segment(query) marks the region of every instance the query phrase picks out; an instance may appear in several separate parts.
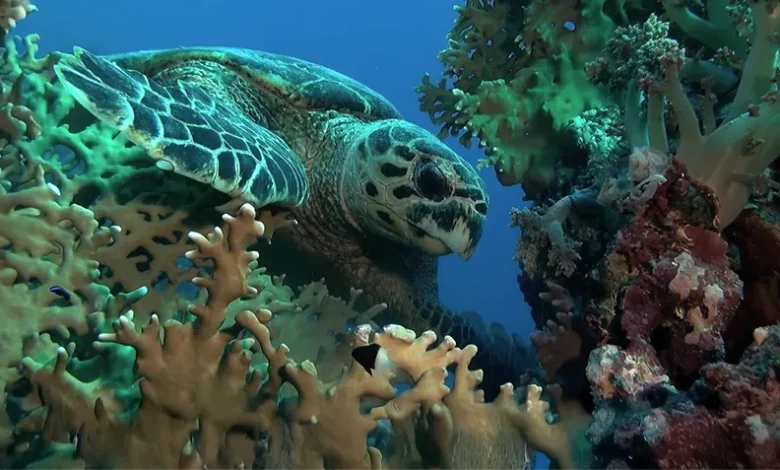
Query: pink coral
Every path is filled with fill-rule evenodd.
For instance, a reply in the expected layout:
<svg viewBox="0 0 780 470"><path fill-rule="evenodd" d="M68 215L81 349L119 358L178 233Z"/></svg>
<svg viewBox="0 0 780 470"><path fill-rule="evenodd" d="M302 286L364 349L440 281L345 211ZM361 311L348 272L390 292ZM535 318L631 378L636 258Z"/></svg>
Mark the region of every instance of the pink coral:
<svg viewBox="0 0 780 470"><path fill-rule="evenodd" d="M696 257L707 263L724 266L729 262L726 254L728 250L728 243L722 238L718 232L708 230L702 225L689 225L685 226L678 232L681 240Z"/></svg>
<svg viewBox="0 0 780 470"><path fill-rule="evenodd" d="M700 186L686 179L678 163L666 170L667 181L619 234L614 251L625 258L637 271L638 275L626 289L621 302L620 327L630 341L649 343L660 336L666 339L655 343L657 356L674 381L682 380L686 383L695 378L700 366L724 356L724 346L722 336L732 321L742 296L743 285L725 255L727 244L717 232L707 229L705 223L691 224L691 215L708 218L715 203Z"/></svg>

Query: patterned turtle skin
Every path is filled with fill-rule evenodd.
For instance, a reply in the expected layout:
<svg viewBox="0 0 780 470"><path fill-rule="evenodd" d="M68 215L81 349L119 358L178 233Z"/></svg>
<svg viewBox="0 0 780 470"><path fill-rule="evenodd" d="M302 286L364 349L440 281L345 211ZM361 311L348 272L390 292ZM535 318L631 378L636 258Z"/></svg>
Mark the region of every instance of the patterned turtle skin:
<svg viewBox="0 0 780 470"><path fill-rule="evenodd" d="M392 319L418 331L432 329L441 337L450 335L460 344L474 343L480 350L473 363L485 372L484 390L490 399L504 382L518 382L529 365L528 352L522 340L496 324L485 326L476 314L452 312L438 301L437 257L453 252L468 260L481 237L489 202L485 185L472 166L427 131L403 119L395 107L382 96L358 82L322 66L294 58L250 50L201 48L138 52L100 58L78 47L72 55L65 56L55 68L56 74L77 101L98 118L113 125L157 161L157 166L209 185L235 199L260 207L271 205L291 209L299 224L286 235L286 242L327 271L343 285L362 289L368 303L387 303Z"/></svg>

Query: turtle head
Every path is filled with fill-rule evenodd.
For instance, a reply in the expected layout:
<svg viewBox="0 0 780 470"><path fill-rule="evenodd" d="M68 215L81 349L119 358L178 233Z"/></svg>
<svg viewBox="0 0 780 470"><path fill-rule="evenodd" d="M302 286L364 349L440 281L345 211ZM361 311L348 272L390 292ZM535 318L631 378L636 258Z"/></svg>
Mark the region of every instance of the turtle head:
<svg viewBox="0 0 780 470"><path fill-rule="evenodd" d="M426 130L402 120L385 120L361 125L362 129L349 144L348 153L341 180L341 199L350 221L359 230L419 248L436 256L454 252L466 260L471 256L483 232L489 201L484 182L473 167Z"/></svg>

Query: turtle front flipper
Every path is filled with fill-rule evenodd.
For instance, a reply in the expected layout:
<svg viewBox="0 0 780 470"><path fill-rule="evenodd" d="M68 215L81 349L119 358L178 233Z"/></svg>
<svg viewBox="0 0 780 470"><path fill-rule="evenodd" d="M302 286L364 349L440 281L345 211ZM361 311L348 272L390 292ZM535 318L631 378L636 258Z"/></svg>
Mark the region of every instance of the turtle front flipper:
<svg viewBox="0 0 780 470"><path fill-rule="evenodd" d="M55 73L75 99L98 119L112 125L132 142L142 148L157 162L157 166L211 186L233 197L242 199L259 207L271 204L292 208L304 204L310 195L304 167L293 150L276 134L249 119L242 111L232 104L217 101L195 83L180 81L170 86L161 86L139 72L126 69L77 47L73 55L65 56L55 67Z"/></svg>

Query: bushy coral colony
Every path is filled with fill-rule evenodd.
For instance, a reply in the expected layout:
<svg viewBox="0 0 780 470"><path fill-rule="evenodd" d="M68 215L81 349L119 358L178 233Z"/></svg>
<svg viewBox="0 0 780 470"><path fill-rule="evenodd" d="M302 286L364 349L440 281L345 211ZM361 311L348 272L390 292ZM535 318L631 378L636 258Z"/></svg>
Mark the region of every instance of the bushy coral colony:
<svg viewBox="0 0 780 470"><path fill-rule="evenodd" d="M780 180L780 106L776 101L780 36L780 6L776 0L469 0L456 8L457 20L439 57L446 71L437 84L426 75L419 89L420 105L445 136L456 136L466 147L476 138L502 185L521 184L531 207L511 211L511 225L521 229L515 255L521 269L518 281L538 330L530 338L537 358L505 358L504 374L525 361L529 366L499 388L479 366L483 347L430 331L417 332L386 320L387 305L354 288L346 301L332 294L329 278L293 289L283 272L269 272L261 264L275 253L272 237L295 226L287 210L242 204L214 205L214 194L196 180L161 171L138 143L150 135L129 137L73 95L89 81L56 67L74 56L57 52L39 58L36 35L13 38L14 27L37 9L26 0L0 0L0 27L5 32L0 65L0 381L0 468L532 468L540 451L558 468L780 468ZM147 106L165 93L141 79L156 94L137 98ZM441 332L445 315L425 320ZM511 354L518 355L523 346L510 337ZM497 325L491 337L500 343L505 331Z"/></svg>
<svg viewBox="0 0 780 470"><path fill-rule="evenodd" d="M503 185L521 183L531 206L511 211L511 225L521 229L515 256L523 273L517 279L539 329L531 338L547 383L558 383L565 397L575 397L591 416L582 440L590 450L587 465L600 468L780 468L780 391L777 375L780 370L780 207L778 171L780 111L777 103L780 6L775 0L665 0L661 2L568 0L516 2L496 0L467 0L449 37L450 47L440 55L446 76L435 86L426 75L419 89L421 106L444 133L459 136L465 145L477 137Z"/></svg>

